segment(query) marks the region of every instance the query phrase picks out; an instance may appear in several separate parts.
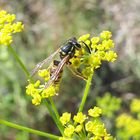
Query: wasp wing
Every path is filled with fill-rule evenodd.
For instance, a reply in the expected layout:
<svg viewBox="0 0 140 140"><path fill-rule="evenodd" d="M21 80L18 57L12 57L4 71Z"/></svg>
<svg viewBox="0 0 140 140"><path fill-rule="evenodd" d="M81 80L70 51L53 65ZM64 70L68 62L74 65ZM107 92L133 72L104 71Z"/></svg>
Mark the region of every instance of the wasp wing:
<svg viewBox="0 0 140 140"><path fill-rule="evenodd" d="M66 63L67 63L69 59L69 55L68 55L62 59L59 64L53 75L52 75L50 80L46 83L45 88L48 88L56 79L57 81L58 76L60 72L63 68Z"/></svg>
<svg viewBox="0 0 140 140"><path fill-rule="evenodd" d="M31 78L34 74L35 76L36 71L37 73L39 69L42 68L43 65L46 64L50 63L55 55L60 51L60 48L57 50L47 58L42 61L38 63L32 71L31 74Z"/></svg>

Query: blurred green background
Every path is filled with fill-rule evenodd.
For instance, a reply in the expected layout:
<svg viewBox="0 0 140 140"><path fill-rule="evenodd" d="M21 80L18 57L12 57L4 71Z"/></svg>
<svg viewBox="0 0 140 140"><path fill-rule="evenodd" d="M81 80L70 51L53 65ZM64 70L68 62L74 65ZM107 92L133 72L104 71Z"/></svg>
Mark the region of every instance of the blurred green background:
<svg viewBox="0 0 140 140"><path fill-rule="evenodd" d="M103 63L102 67L97 70L93 78L93 84L85 107L85 111L89 108L95 105L101 106L105 111L103 119L107 126L109 132L120 140L132 139L136 140L140 140L140 129L130 133L127 124L123 127L119 128L116 122L117 118L123 113L126 113L133 118L140 127L140 108L138 112L133 112L130 106L136 107L137 105L132 105L132 101L137 98L140 99L140 0L105 0L107 1L99 0L27 0L0 0L0 8L17 15L18 20L23 21L25 28L23 32L14 36L14 41L13 46L30 72L34 68L35 64L49 56L53 52L68 39L74 36L77 37L84 34L89 33L94 36L98 35L103 30L110 30L113 34L113 38L115 42L118 55L118 60L114 63ZM6 47L0 47L0 117L6 120L36 129L59 135L57 129L49 115L46 107L42 105L38 106L31 105L31 98L25 94L25 88L27 84L27 80L22 70L17 63ZM72 75L70 71L65 68L59 96L54 98L55 101L60 114L65 111L69 112L76 113L83 93L85 82ZM1 125L0 126L0 140L47 140L45 138L23 132Z"/></svg>

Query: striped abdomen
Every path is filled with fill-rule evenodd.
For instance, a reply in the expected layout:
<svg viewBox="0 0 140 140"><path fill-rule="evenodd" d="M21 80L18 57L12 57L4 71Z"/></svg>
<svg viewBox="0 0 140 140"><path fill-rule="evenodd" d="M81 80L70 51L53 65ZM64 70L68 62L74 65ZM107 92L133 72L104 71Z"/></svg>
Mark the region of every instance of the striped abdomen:
<svg viewBox="0 0 140 140"><path fill-rule="evenodd" d="M52 77L56 71L60 62L60 61L55 60L54 59L53 64L50 69L50 77ZM63 69L61 70L60 71L55 79L53 83L54 85L58 85L61 81L63 72Z"/></svg>

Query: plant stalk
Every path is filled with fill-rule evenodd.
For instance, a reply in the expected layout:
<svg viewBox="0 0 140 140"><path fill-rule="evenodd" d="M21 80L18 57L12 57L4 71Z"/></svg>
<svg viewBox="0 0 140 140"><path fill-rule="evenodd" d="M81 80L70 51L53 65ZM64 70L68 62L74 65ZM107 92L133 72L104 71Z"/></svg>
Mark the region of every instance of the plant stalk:
<svg viewBox="0 0 140 140"><path fill-rule="evenodd" d="M80 104L78 112L82 112L86 101L87 97L89 93L90 88L93 75L92 73L88 78L85 89L83 95L82 100Z"/></svg>
<svg viewBox="0 0 140 140"><path fill-rule="evenodd" d="M18 125L14 123L9 122L5 120L1 120L0 118L0 124L3 124L10 127L20 130L24 131L38 135L49 138L54 140L58 140L59 138L59 136L58 136L44 132L33 129L19 125Z"/></svg>
<svg viewBox="0 0 140 140"><path fill-rule="evenodd" d="M52 110L51 106L50 105L47 101L45 101L45 105L46 105L49 112L54 121L61 133L63 136L63 128L59 120L60 119L57 119L55 114Z"/></svg>
<svg viewBox="0 0 140 140"><path fill-rule="evenodd" d="M9 51L13 54L14 57L21 67L28 79L30 79L30 74L25 66L15 51L12 46L8 46Z"/></svg>
<svg viewBox="0 0 140 140"><path fill-rule="evenodd" d="M57 119L59 120L60 116L58 112L54 102L52 98L50 96L49 100L51 104L53 110L55 114Z"/></svg>

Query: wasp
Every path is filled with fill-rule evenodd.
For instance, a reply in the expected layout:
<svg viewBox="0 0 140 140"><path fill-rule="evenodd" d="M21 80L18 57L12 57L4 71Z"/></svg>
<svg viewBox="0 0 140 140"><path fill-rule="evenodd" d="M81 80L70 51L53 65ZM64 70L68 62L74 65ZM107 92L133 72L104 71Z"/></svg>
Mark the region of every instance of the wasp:
<svg viewBox="0 0 140 140"><path fill-rule="evenodd" d="M60 80L62 76L63 68L65 65L70 66L70 64L69 60L73 57L74 57L75 51L81 49L82 45L79 43L75 37L74 37L70 39L58 49L52 54L49 57L38 63L32 71L31 73L31 77L43 67L43 65L51 63L51 62L55 56L59 53L60 59L60 61L55 60L54 59L53 64L54 65L50 66L50 79L45 86L45 88L49 87L52 84L59 83ZM79 77L83 79L86 79L77 71L73 71L72 68L69 67L73 73L74 74ZM83 42L81 43L84 43L84 44L88 50L90 53L90 51L89 47Z"/></svg>

